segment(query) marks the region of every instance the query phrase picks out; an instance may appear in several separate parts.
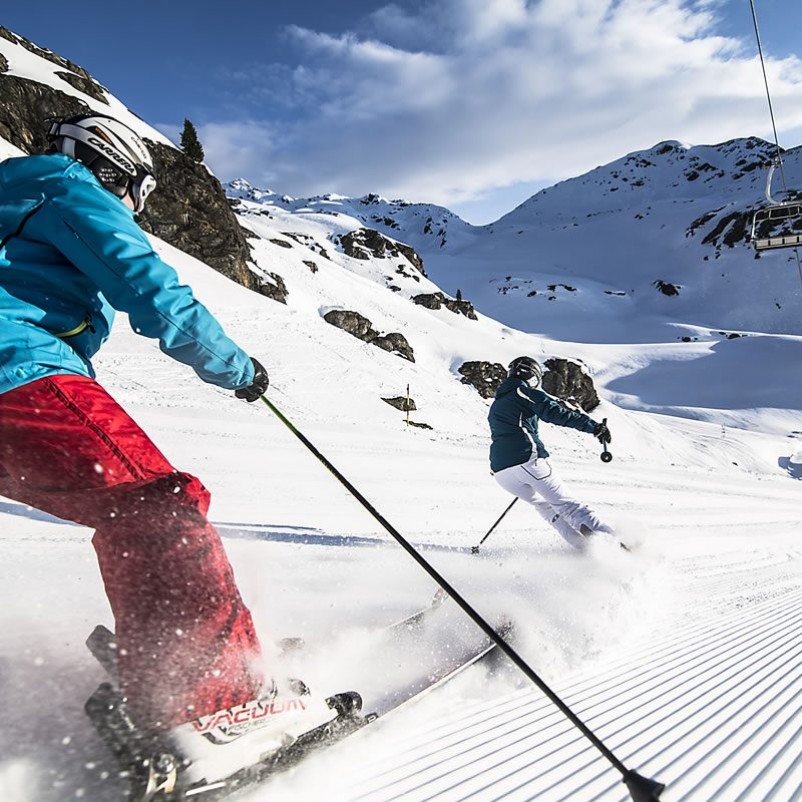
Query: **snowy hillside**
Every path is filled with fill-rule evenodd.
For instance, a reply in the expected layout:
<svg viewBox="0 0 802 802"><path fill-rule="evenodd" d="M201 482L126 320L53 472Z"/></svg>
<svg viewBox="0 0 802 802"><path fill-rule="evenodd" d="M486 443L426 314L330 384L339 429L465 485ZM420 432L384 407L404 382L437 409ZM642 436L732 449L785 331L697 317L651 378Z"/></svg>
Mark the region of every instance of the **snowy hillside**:
<svg viewBox="0 0 802 802"><path fill-rule="evenodd" d="M450 260L434 256L432 271L448 290L459 282L469 294L484 299L483 310L518 327L570 337L589 313L595 317L592 340L605 342L641 339L672 341L697 332L677 330L676 322L731 332L753 331L792 334L801 333L802 287L793 252L769 253L757 256L747 242L752 209L763 204L771 147L761 140L744 139L713 146L688 147L669 142L625 157L581 176L542 191L487 229L484 238ZM785 172L790 188L802 183L802 152L797 148L784 156ZM776 175L774 191L783 188Z"/></svg>
<svg viewBox="0 0 802 802"><path fill-rule="evenodd" d="M238 181L229 186L241 223L252 232L253 272L286 288L285 304L249 291L160 240L153 244L242 346L268 366L273 400L386 516L486 615L511 617L520 651L628 764L664 781L684 800L791 800L802 796L799 755L802 642L797 624L802 557L799 547L802 407L799 277L784 255L755 256L742 242L704 242L731 210L741 211L761 197L762 186L765 145L743 140L711 148L656 147L540 193L490 227L473 228L441 207L364 198L291 199ZM98 378L145 428L173 463L198 475L212 492L211 518L219 528L262 639L304 635L309 651L292 670L323 693L363 687L398 671L414 670L414 655L370 654L374 629L426 603L435 591L430 581L262 405L247 405L208 385L130 330L123 315L97 361ZM87 530L0 498L0 562L4 566L0 611L0 801L53 802L79 798L110 802L125 798L113 760L86 720L81 706L104 676L82 644L96 622L112 625ZM627 796L616 775L515 672L475 670L405 712L247 795L250 800L519 800L620 802ZM578 359L588 366L603 400L593 417L610 419L615 460L604 466L592 437L544 425L543 436L562 475L578 494L642 547L635 553L573 554L532 510L517 504L477 556L470 552L510 500L488 475L487 402L456 371L468 359L504 363L522 353ZM402 334L414 358L363 341L325 321L332 310L363 315L380 335ZM52 71L0 39L0 47L15 74L77 92ZM458 291L477 307L477 318L413 303L415 295ZM407 427L402 413L381 399L405 395L407 384L417 407L411 420L433 428ZM377 247L347 247L347 236L368 227L390 238ZM679 285L678 297L658 292L657 280ZM20 154L0 139L0 157ZM423 273L405 243L424 256ZM161 136L140 120L147 137Z"/></svg>
<svg viewBox="0 0 802 802"><path fill-rule="evenodd" d="M747 242L753 209L765 204L766 178L775 148L763 140L748 138L710 146L689 146L666 141L545 189L490 226L473 227L437 207L383 201L375 196L359 199L334 197L288 200L247 188L249 198L293 212L327 211L347 215L415 246L424 257L434 279L450 294L459 289L484 312L515 327L570 339L609 342L646 340L676 341L690 332L676 330L676 322L716 329L796 334L801 332L802 287L793 252L755 254ZM794 149L784 154L784 174L790 190L802 185L802 150ZM775 174L773 194L783 197L780 173ZM422 235L421 222L436 235ZM592 314L592 326L584 322Z"/></svg>
<svg viewBox="0 0 802 802"><path fill-rule="evenodd" d="M542 191L493 225L478 228L450 218L447 243L416 239L428 276L448 293L460 292L481 311L510 326L501 335L508 339L516 329L538 334L536 355L558 354L581 359L607 388L609 399L624 407L696 418L724 425L793 433L802 397L796 372L788 368L801 360L802 281L792 250L756 255L746 239L751 209L763 204L771 147L761 140L743 139L716 146L687 147L666 142ZM319 247L367 222L392 237L411 242L420 233L416 205L387 204L377 200L379 214L367 215L368 199L288 199L256 189L241 181L228 186L231 196L243 198L242 219L251 228L255 219L272 231L309 231ZM789 182L802 175L799 149L786 153L784 172ZM491 340L482 337L481 358L503 361ZM424 290L400 281L396 287L403 298ZM373 279L394 285L387 269Z"/></svg>

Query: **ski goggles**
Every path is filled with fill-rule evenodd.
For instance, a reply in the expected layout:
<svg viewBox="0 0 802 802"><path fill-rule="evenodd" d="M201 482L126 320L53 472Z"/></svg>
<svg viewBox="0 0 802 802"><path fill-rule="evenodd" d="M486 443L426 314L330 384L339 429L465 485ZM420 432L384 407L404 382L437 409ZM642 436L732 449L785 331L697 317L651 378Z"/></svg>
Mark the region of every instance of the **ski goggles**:
<svg viewBox="0 0 802 802"><path fill-rule="evenodd" d="M152 173L144 168L138 168L134 177L122 172L107 160L100 156L90 167L102 185L113 194L121 199L130 194L133 204L133 209L137 214L143 211L146 200L156 187L156 180Z"/></svg>

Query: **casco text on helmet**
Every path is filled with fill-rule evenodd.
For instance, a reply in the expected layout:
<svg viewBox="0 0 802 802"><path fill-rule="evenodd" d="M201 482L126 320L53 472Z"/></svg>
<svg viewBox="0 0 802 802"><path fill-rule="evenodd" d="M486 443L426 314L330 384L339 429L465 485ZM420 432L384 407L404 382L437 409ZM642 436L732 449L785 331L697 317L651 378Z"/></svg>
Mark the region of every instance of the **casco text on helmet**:
<svg viewBox="0 0 802 802"><path fill-rule="evenodd" d="M142 211L146 200L156 185L151 154L140 137L126 125L111 117L99 114L83 114L52 122L48 132L48 139L56 150L77 160L90 169L104 188L121 198L130 193L136 212Z"/></svg>

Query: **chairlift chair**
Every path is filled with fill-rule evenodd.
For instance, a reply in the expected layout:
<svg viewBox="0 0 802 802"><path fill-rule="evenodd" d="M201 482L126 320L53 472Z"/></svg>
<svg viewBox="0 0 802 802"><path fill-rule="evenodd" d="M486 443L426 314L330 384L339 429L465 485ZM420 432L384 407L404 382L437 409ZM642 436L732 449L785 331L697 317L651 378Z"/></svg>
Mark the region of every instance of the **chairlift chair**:
<svg viewBox="0 0 802 802"><path fill-rule="evenodd" d="M769 205L753 214L750 241L757 252L802 246L802 201L777 201L771 194L772 177L779 162L776 158L772 163L767 177L766 196Z"/></svg>

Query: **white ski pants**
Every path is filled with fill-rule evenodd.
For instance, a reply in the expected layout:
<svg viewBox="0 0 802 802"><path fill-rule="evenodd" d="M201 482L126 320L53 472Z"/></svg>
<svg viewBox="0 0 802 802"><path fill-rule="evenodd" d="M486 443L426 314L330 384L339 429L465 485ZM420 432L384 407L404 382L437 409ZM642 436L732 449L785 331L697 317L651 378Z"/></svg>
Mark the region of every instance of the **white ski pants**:
<svg viewBox="0 0 802 802"><path fill-rule="evenodd" d="M510 493L536 507L539 513L574 547L581 547L584 539L578 534L582 525L595 532L613 532L612 528L601 520L596 513L570 496L566 490L562 482L546 459L533 457L528 462L501 470L493 474L499 485ZM568 524L569 528L559 525L560 520ZM544 509L543 501L548 505L548 509Z"/></svg>

